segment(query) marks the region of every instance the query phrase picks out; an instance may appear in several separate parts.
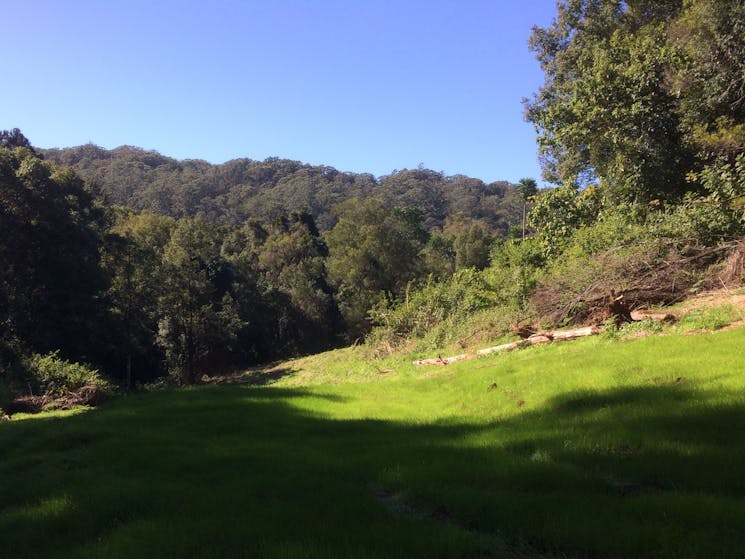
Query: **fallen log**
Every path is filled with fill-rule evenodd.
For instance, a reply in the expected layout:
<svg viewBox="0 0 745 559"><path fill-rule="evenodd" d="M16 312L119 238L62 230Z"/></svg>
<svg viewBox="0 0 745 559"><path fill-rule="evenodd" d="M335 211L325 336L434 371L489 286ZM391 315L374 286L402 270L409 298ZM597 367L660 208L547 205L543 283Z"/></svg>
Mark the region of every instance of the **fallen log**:
<svg viewBox="0 0 745 559"><path fill-rule="evenodd" d="M567 341L600 333L600 328L593 326L590 326L581 328L569 330L561 330L531 335L530 337L517 341L483 349L477 351L475 355L463 354L447 358L436 357L438 358L423 359L414 361L414 365L436 365L443 366L455 362L493 353L507 351L529 346L550 343L557 341Z"/></svg>
<svg viewBox="0 0 745 559"><path fill-rule="evenodd" d="M678 319L673 314L665 312L658 312L642 310L636 310L631 312L631 316L634 321L641 321L646 319L650 319L655 321L666 322L674 322Z"/></svg>
<svg viewBox="0 0 745 559"><path fill-rule="evenodd" d="M435 365L442 366L459 361L468 359L474 356L467 354L461 354L455 356L444 358L440 357L417 360L413 362L416 365Z"/></svg>
<svg viewBox="0 0 745 559"><path fill-rule="evenodd" d="M528 338L523 340L483 349L476 351L477 355L485 355L496 352L507 351L531 345Z"/></svg>
<svg viewBox="0 0 745 559"><path fill-rule="evenodd" d="M570 340L582 337L599 334L601 330L598 326L589 326L576 329L560 331L555 331L552 333L553 339L557 341Z"/></svg>

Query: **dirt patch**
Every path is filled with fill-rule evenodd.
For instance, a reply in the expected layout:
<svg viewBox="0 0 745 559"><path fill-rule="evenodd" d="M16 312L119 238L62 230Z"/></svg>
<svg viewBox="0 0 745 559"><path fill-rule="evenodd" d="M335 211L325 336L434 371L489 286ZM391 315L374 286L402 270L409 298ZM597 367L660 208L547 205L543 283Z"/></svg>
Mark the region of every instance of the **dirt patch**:
<svg viewBox="0 0 745 559"><path fill-rule="evenodd" d="M681 314L688 311L707 307L715 307L727 304L737 307L745 307L745 294L730 290L724 289L709 291L691 297L679 304L675 306L675 314Z"/></svg>

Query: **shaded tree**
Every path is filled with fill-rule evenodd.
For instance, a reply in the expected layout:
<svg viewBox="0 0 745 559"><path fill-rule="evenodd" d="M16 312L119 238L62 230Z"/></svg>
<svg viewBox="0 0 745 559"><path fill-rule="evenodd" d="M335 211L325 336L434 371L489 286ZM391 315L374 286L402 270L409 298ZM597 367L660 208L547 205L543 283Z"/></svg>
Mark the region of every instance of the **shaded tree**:
<svg viewBox="0 0 745 559"><path fill-rule="evenodd" d="M263 275L265 295L270 297L279 292L287 296L290 307L291 319L280 322L291 327L292 331L281 336L286 344L291 343L295 350L316 351L333 345L341 329L341 316L333 296L333 291L328 283L325 263L328 253L325 242L320 236L312 216L304 212L294 212L288 217L283 217L275 221L266 239L258 249L258 267Z"/></svg>
<svg viewBox="0 0 745 559"><path fill-rule="evenodd" d="M459 232L454 240L455 260L456 269L471 268L482 270L488 266L490 261L490 251L493 240L493 236L488 232L484 225L478 222L473 222Z"/></svg>
<svg viewBox="0 0 745 559"><path fill-rule="evenodd" d="M202 217L181 219L176 223L163 254L163 289L158 301L159 327L157 341L165 352L169 368L177 377L181 384L192 384L197 381L200 372L209 372L214 369L214 364L221 354L229 353L243 324L238 312L238 307L230 291L230 283L225 280L227 265L220 257L220 240L218 230Z"/></svg>
<svg viewBox="0 0 745 559"><path fill-rule="evenodd" d="M346 322L349 335L355 338L370 329L367 317L368 310L383 297L394 299L404 290L408 282L420 276L423 272L420 252L426 241L427 236L421 225L421 213L414 210L390 209L377 199L370 198L363 200L353 199L340 204L335 210L338 220L337 224L326 236L330 254L328 261L329 277L337 287L339 306Z"/></svg>
<svg viewBox="0 0 745 559"><path fill-rule="evenodd" d="M60 168L35 156L29 147L0 147L0 290L0 337L21 339L33 350L43 353L59 349L65 356L94 361L98 356L99 325L105 320L106 309L100 298L107 284L99 263L105 225L105 217L80 178L70 168Z"/></svg>
<svg viewBox="0 0 745 559"><path fill-rule="evenodd" d="M144 380L157 373L160 368L160 353L155 351L158 328L158 302L164 283L162 260L166 245L169 241L175 221L171 218L150 213L135 214L125 210L119 210L115 223L111 228L103 255L103 266L109 278L108 299L111 305L112 321L117 327L117 342L111 350L124 357L124 387L131 388L134 380ZM133 374L133 363L141 371Z"/></svg>

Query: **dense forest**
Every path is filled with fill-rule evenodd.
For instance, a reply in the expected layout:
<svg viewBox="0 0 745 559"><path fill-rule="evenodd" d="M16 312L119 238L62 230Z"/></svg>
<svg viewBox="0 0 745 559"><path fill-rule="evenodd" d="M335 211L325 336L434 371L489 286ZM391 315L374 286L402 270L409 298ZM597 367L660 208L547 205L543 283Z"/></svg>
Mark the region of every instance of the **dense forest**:
<svg viewBox="0 0 745 559"><path fill-rule="evenodd" d="M221 165L177 160L128 146L109 151L91 145L59 150L36 150L18 129L1 133L0 158L0 388L6 399L19 392L47 392L73 373L92 379L99 369L125 388L160 376L188 385L211 373L364 339L378 351L396 351L398 347L438 347L454 341L502 336L508 323L528 319L561 324L589 320L610 289L619 290L635 305L676 301L693 290L743 281L745 197L745 5L727 0L665 1L570 0L559 4L557 17L548 28L534 28L530 44L546 74L542 88L525 103L526 119L535 125L545 178L557 187L538 192L532 178L511 186L421 169L399 171L380 178L278 159L231 161Z"/></svg>
<svg viewBox="0 0 745 559"><path fill-rule="evenodd" d="M351 198L376 197L390 207L415 207L423 212L423 225L428 230L441 229L456 216L481 221L492 231L504 234L519 221L520 204L515 187L504 181L487 184L480 180L460 175L452 176L422 168L398 171L378 179L369 174L346 173L327 166L313 166L279 158L271 158L261 161L238 159L218 165L196 160L178 161L155 152L129 146L108 150L90 144L73 148L40 150L45 159L72 168L97 191L106 203L176 217L183 217L201 214L216 224L239 225L249 218L268 222L294 211L303 211L312 215L320 231L330 230L337 220L332 211L336 205Z"/></svg>
<svg viewBox="0 0 745 559"><path fill-rule="evenodd" d="M132 147L109 151L91 146L61 150L36 150L19 129L2 132L3 205L2 242L2 368L7 392L46 390L43 382L29 372L45 358L52 369L82 362L102 370L126 387L166 374L181 384L193 384L204 374L326 348L360 339L372 328L368 313L376 303L394 304L407 287L428 278L446 278L459 268L485 268L492 239L520 223L523 205L519 187L501 183L486 185L477 179L450 177L428 170L401 171L378 181L369 175L353 175L282 160L259 162L240 160L216 166L201 162L180 162Z"/></svg>

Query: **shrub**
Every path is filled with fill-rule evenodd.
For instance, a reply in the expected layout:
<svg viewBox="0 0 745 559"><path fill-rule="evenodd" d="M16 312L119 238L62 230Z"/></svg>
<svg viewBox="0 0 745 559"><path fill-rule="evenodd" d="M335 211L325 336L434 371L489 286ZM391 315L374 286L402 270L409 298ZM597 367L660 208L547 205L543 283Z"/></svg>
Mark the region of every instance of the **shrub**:
<svg viewBox="0 0 745 559"><path fill-rule="evenodd" d="M422 338L442 324L451 324L496 304L496 295L481 273L473 269L464 269L456 272L449 280L437 284L431 277L420 289L408 288L404 299L396 305L383 301L370 311L370 316L375 327L368 338L368 343L373 345L383 343L393 348L412 338ZM440 338L445 332L441 330Z"/></svg>
<svg viewBox="0 0 745 559"><path fill-rule="evenodd" d="M33 354L27 361L27 367L37 386L43 394L54 397L59 397L85 386L94 386L102 390L107 391L111 389L110 384L100 375L99 371L83 364L68 361L61 358L58 350L45 355Z"/></svg>
<svg viewBox="0 0 745 559"><path fill-rule="evenodd" d="M486 278L494 291L497 304L511 310L513 314L523 313L526 307L529 295L535 287L539 271L545 262L541 245L534 239L528 239L524 241L516 240L509 240L495 246L491 254L492 266L484 272Z"/></svg>

